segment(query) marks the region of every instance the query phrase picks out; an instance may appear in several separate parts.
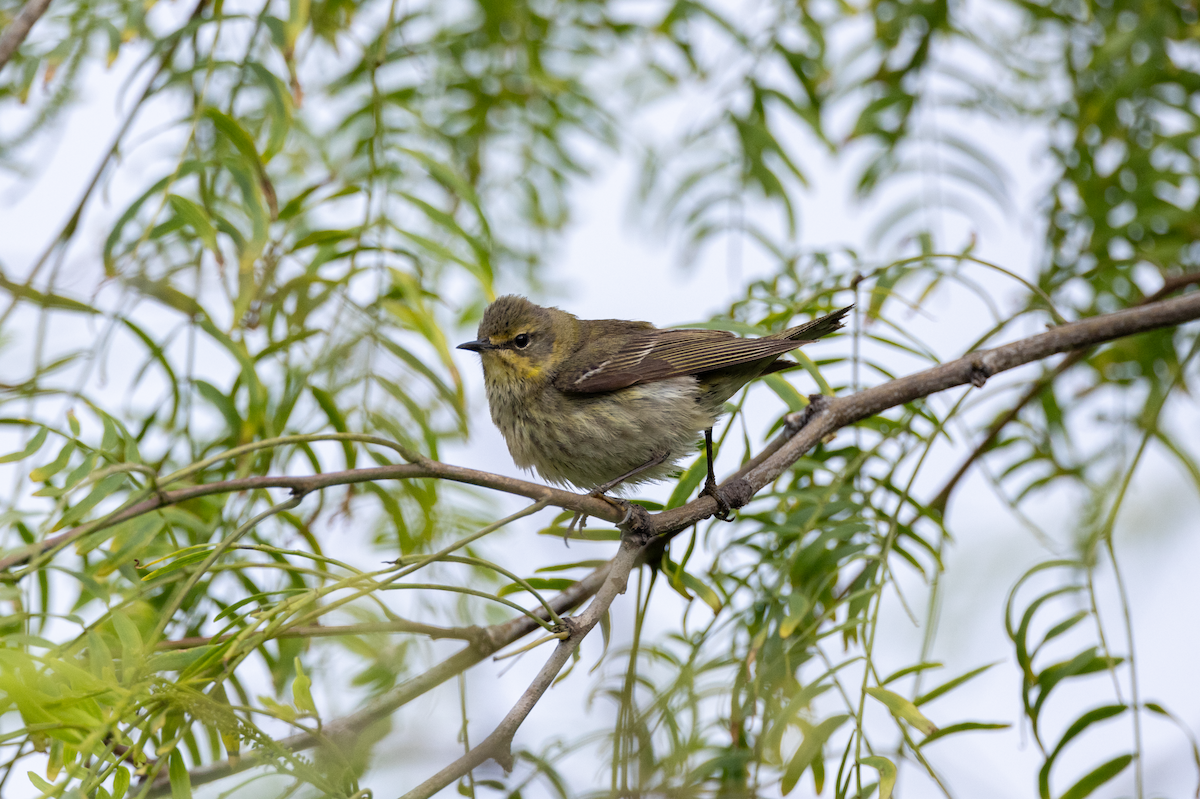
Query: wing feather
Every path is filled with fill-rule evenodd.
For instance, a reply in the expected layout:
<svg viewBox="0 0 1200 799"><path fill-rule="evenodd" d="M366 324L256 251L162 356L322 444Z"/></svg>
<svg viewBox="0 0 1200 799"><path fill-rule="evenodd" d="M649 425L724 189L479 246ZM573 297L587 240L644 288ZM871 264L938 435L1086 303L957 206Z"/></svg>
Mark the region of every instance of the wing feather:
<svg viewBox="0 0 1200 799"><path fill-rule="evenodd" d="M655 330L628 341L619 351L604 358L584 359L589 365L560 373L555 380L556 388L573 393L590 393L611 391L637 384L702 373L755 361L795 349L805 342L773 339L742 339L721 331L695 330Z"/></svg>
<svg viewBox="0 0 1200 799"><path fill-rule="evenodd" d="M851 306L823 317L767 337L754 339L739 338L727 331L697 329L661 330L644 324L605 320L601 322L612 333L597 340L590 341L570 357L573 367L558 374L553 383L561 391L573 393L594 393L612 391L638 384L689 375L695 375L753 362L788 352L838 329ZM613 336L623 339L623 343L615 353L610 349Z"/></svg>

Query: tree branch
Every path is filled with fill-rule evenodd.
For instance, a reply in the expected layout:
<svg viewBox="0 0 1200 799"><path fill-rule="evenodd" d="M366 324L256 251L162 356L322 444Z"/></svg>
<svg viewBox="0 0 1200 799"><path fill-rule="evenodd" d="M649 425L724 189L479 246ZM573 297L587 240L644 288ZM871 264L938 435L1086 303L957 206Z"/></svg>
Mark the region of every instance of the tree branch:
<svg viewBox="0 0 1200 799"><path fill-rule="evenodd" d="M720 485L735 507L743 506L812 448L839 429L886 410L962 385L981 387L993 375L1057 354L1101 344L1119 338L1200 319L1200 291L1186 296L1061 325L1042 334L986 350L838 399L814 394L806 411L789 415L784 431L760 453ZM648 546L657 546L693 524L713 515L718 503L708 495L682 506L655 514L639 514L635 519L636 534L626 528L617 557L550 601L560 614L595 594L596 598L581 616L567 620L571 630L515 706L491 735L461 758L406 795L403 799L430 796L491 757L511 765L511 742L515 732L577 646L621 592ZM297 492L367 480L412 477L439 477L494 488L611 520L615 517L612 507L600 500L500 476L427 461L415 464L356 470L301 478L263 477L217 483L165 494L167 499L189 492L217 493L254 487L288 487ZM349 741L363 728L531 631L536 623L523 616L487 630L486 640L463 650L352 715L325 726L326 738ZM202 784L261 763L261 758L250 756L234 764L222 762L191 771L192 784ZM318 743L312 734L300 734L278 742L293 752ZM161 774L148 795L157 796L169 791L169 781Z"/></svg>
<svg viewBox="0 0 1200 799"><path fill-rule="evenodd" d="M826 398L818 395L817 408L789 416L787 428L764 451L721 485L739 498L748 499L777 478L811 448L838 429L897 406L967 383L980 387L990 376L1060 353L1101 344L1122 337L1176 325L1200 318L1200 291L1185 296L1086 319L1053 328L1048 332L991 349L978 351L951 362L844 397ZM683 506L652 515L650 523L655 534L671 536L714 513L718 505L712 497L702 496Z"/></svg>
<svg viewBox="0 0 1200 799"><path fill-rule="evenodd" d="M1056 354L1200 317L1200 293L1172 301L1066 324L1041 335L965 356L955 361L842 398L830 399L816 394L808 409L789 421L790 437L766 458L721 484L738 499L730 504L743 505L832 432L883 411L956 386L970 384L981 388L990 376ZM639 539L626 533L605 587L578 619L573 619L571 635L561 643L522 697L492 734L472 750L402 797L406 799L426 799L492 757L507 770L512 769L511 742L516 730L560 670L569 655L623 589L645 545L633 543ZM648 517L647 529L660 539L669 537L716 512L716 499L706 496L684 506Z"/></svg>
<svg viewBox="0 0 1200 799"><path fill-rule="evenodd" d="M1016 419L1026 405L1038 396L1064 372L1087 357L1089 349L1079 349L1070 353L1052 370L1038 379L1014 405L991 425L984 437L929 504L929 508L944 513L950 497L957 485L970 469L974 462L992 447L1005 427ZM1167 278L1158 290L1139 301L1135 307L1141 307L1158 301L1183 288L1200 282L1200 272L1193 272Z"/></svg>
<svg viewBox="0 0 1200 799"><path fill-rule="evenodd" d="M28 0L16 17L4 30L0 37L0 69L1 71L23 43L32 27L45 12L50 4L50 0Z"/></svg>
<svg viewBox="0 0 1200 799"><path fill-rule="evenodd" d="M325 740L343 747L352 746L359 733L372 724L388 717L402 706L483 660L540 627L525 614L503 623L479 629L474 642L435 666L375 699L358 711L324 725L321 737L308 733L297 734L277 741L279 747L294 752L310 749ZM605 583L611 564L604 564L550 600L551 607L560 615L568 612L596 594ZM236 759L216 762L189 771L191 785L202 785L262 764L273 753L260 750ZM162 796L171 792L168 774L160 772L147 794L148 798ZM544 608L536 608L533 614L547 621L549 616Z"/></svg>
<svg viewBox="0 0 1200 799"><path fill-rule="evenodd" d="M160 491L100 519L71 529L29 545L0 558L0 572L7 571L49 551L58 549L88 534L99 531L160 508L204 496L272 488L288 488L296 495L336 486L395 479L434 478L475 485L537 500L544 500L549 504L615 522L622 517L612 504L595 496L578 494L518 479L423 459L418 462L302 476L257 476L209 483L171 491Z"/></svg>
<svg viewBox="0 0 1200 799"><path fill-rule="evenodd" d="M389 632L410 633L427 636L432 639L454 639L475 642L484 632L484 628L474 627L463 627L447 628L399 619L391 621L332 626L314 625L290 628L271 635L270 639L302 638L306 639L347 635L359 635L376 632ZM231 633L217 636L196 636L172 640L160 641L155 647L159 650L181 650L222 643L237 636Z"/></svg>
<svg viewBox="0 0 1200 799"><path fill-rule="evenodd" d="M569 634L560 643L535 678L503 720L490 735L464 755L415 788L405 793L402 799L426 799L452 783L490 758L495 760L508 772L513 766L511 744L516 731L545 692L552 684L572 653L606 613L617 596L624 593L632 570L641 563L641 556L650 539L641 534L627 531L622 536L620 547L602 587L582 615L565 619Z"/></svg>
<svg viewBox="0 0 1200 799"><path fill-rule="evenodd" d="M722 485L742 507L820 439L841 428L888 409L960 385L981 383L992 375L1063 352L1094 346L1122 337L1200 319L1200 292L1178 298L1149 304L1062 325L1040 335L969 354L957 360L847 396L822 402L820 410L805 413L804 422L819 422L820 435L810 432L800 435L799 416L792 415L786 430ZM172 491L162 491L100 519L34 543L0 558L1 573L86 535L165 506L206 495L272 488L287 488L297 495L334 486L393 479L435 478L475 485L525 497L616 523L621 516L611 503L594 496L569 492L513 478L424 459L419 462L295 477L270 475L215 482ZM649 517L650 530L657 535L672 535L696 522L713 515L717 507L715 499L704 495L687 504Z"/></svg>

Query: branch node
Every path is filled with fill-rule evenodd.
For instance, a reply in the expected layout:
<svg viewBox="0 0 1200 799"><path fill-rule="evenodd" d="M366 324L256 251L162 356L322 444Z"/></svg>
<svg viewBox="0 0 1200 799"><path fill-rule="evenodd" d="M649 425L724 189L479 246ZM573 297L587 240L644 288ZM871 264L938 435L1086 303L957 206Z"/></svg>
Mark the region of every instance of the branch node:
<svg viewBox="0 0 1200 799"><path fill-rule="evenodd" d="M511 773L514 765L514 759L511 749L513 734L509 733L497 741L489 754L492 759L499 764L506 774Z"/></svg>
<svg viewBox="0 0 1200 799"><path fill-rule="evenodd" d="M786 418L785 425L786 430L789 435L794 435L802 429L816 416L828 407L832 399L824 394L812 394L807 397L809 403L801 412L789 414Z"/></svg>
<svg viewBox="0 0 1200 799"><path fill-rule="evenodd" d="M991 370L986 367L981 358L972 362L970 366L970 381L973 386L981 389L992 374Z"/></svg>
<svg viewBox="0 0 1200 799"><path fill-rule="evenodd" d="M561 624L554 627L555 633L566 633L564 640L570 640L571 638L580 637L580 633L585 631L577 618L569 616L561 616Z"/></svg>
<svg viewBox="0 0 1200 799"><path fill-rule="evenodd" d="M485 654L496 651L498 643L493 636L493 627L481 627L477 625L472 625L464 629L469 638L469 643L472 648L481 653Z"/></svg>
<svg viewBox="0 0 1200 799"><path fill-rule="evenodd" d="M616 500L626 509L626 516L618 526L625 535L638 539L637 543L643 544L653 535L653 526L648 512L641 505L623 500Z"/></svg>
<svg viewBox="0 0 1200 799"><path fill-rule="evenodd" d="M746 506L753 498L755 493L752 485L744 477L738 477L730 480L723 484L720 489L722 496L731 508L737 509Z"/></svg>

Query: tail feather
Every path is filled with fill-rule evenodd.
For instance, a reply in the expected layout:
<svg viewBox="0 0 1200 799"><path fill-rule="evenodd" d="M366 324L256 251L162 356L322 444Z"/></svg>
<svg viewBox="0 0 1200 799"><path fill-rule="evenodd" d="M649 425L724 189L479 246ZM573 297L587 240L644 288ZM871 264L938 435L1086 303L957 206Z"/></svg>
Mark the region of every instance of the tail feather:
<svg viewBox="0 0 1200 799"><path fill-rule="evenodd" d="M772 335L771 338L786 339L800 341L812 341L829 334L843 327L843 318L855 306L851 305L819 318Z"/></svg>

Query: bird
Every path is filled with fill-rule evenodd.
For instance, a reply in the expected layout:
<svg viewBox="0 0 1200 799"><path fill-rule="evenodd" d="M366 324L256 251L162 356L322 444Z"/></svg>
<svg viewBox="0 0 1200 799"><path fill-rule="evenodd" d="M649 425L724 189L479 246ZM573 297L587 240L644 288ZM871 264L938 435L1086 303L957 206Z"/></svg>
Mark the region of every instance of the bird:
<svg viewBox="0 0 1200 799"><path fill-rule="evenodd" d="M647 322L616 319L586 320L554 307L543 307L515 294L498 297L484 310L475 339L457 347L480 354L491 418L503 436L517 467L534 470L549 483L574 486L601 497L611 490L664 479L677 470L677 463L694 450L702 430L705 438L708 474L701 496L710 495L718 502L717 517L728 520L729 506L717 487L712 458L712 428L730 398L752 379L799 365L779 356L841 328L850 306L800 325L760 338L745 338L720 330L658 328Z"/></svg>

